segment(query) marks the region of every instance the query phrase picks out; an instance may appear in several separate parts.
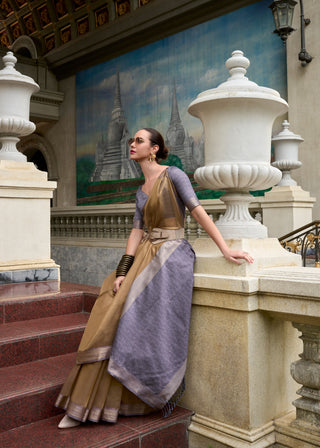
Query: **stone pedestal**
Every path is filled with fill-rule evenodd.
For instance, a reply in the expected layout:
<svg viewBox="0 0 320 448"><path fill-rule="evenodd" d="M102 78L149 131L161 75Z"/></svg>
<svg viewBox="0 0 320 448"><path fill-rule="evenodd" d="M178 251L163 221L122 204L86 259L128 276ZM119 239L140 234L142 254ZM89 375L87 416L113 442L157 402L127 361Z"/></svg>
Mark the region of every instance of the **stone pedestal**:
<svg viewBox="0 0 320 448"><path fill-rule="evenodd" d="M0 283L42 280L59 280L59 268L50 257L50 201L57 182L47 181L47 173L37 170L33 163L20 161L0 160L0 231L1 235L0 250Z"/></svg>
<svg viewBox="0 0 320 448"><path fill-rule="evenodd" d="M295 411L280 418L275 420L276 440L276 448L316 448L320 446L320 435L309 430L304 432L301 428L294 427Z"/></svg>
<svg viewBox="0 0 320 448"><path fill-rule="evenodd" d="M294 185L289 185L285 186L279 186L273 187L271 191L267 192L262 203L263 217L263 223L268 229L268 236L274 238L278 238L307 224L312 222L312 210L315 202L315 198L310 197L310 193L303 190L300 186Z"/></svg>
<svg viewBox="0 0 320 448"><path fill-rule="evenodd" d="M296 332L290 322L274 319L259 309L260 269L288 266L301 266L300 257L284 250L276 239L236 239L227 241L231 248L246 250L254 256L255 262L251 265L245 262L240 266L227 262L210 239L198 239L194 244L196 255L194 293L191 320L189 353L186 380L186 391L183 397L182 405L195 411L189 431L189 448L253 447L257 448L272 447L275 442L275 436L273 419L292 410L292 402L295 397L296 386L289 373L290 363L297 358L301 345Z"/></svg>

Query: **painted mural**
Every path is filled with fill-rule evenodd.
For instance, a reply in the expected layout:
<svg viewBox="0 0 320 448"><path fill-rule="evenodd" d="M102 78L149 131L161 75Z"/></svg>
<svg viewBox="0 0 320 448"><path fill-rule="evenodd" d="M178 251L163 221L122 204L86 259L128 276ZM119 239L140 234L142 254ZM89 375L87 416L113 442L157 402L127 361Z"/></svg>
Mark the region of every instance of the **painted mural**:
<svg viewBox="0 0 320 448"><path fill-rule="evenodd" d="M272 33L274 26L271 12L268 7L270 1L263 0L252 5L194 27L81 72L77 73L77 161L78 205L86 205L132 201L137 187L142 181L139 165L129 159L128 139L143 127L154 127L162 133L171 152L167 164L179 166L192 177L193 171L204 163L203 131L201 121L187 113L188 106L200 92L216 87L229 76L224 64L234 50L241 49L251 62L247 75L252 81L279 91L282 97L286 99L286 72L285 49L280 39ZM199 198L218 197L221 193L203 191L195 185Z"/></svg>

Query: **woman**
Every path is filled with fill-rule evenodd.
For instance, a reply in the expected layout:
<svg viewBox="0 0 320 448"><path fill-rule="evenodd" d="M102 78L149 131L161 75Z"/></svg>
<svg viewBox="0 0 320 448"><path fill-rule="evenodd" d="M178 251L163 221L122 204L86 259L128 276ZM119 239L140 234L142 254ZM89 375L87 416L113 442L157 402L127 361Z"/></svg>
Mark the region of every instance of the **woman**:
<svg viewBox="0 0 320 448"><path fill-rule="evenodd" d="M67 411L59 425L60 429L75 426L86 420L116 422L118 415L136 415L162 409L164 414L170 413L183 391L186 363L193 280L194 253L191 246L183 237L185 206L214 241L227 260L240 264L239 258L253 263L253 259L247 252L230 250L220 233L199 202L185 173L175 167L168 167L157 163L159 159L167 159L168 152L161 134L149 127L138 131L133 139L129 139L131 159L139 163L144 174L145 182L137 191L133 228L127 242L126 251L119 264L117 270L106 278L92 311L78 350L76 364L70 373L55 404Z"/></svg>

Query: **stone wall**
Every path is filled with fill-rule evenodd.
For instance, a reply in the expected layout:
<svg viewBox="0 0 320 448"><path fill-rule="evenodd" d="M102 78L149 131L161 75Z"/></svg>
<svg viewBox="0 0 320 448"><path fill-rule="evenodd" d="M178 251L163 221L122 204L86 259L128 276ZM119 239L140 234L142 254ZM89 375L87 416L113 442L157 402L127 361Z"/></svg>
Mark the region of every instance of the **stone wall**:
<svg viewBox="0 0 320 448"><path fill-rule="evenodd" d="M289 119L292 130L303 137L304 141L299 148L299 159L302 163L302 167L294 171L292 176L304 190L309 191L316 199L319 194L320 186L319 168L320 164L320 153L319 149L320 135L320 128L317 123L317 111L319 110L320 98L320 91L319 87L320 71L319 45L320 35L320 4L318 0L304 0L304 12L305 18L311 18L311 23L305 28L306 44L306 49L313 59L307 66L303 67L298 59L298 55L300 50L300 9L298 3L295 8L293 28L297 29L288 37L287 44L287 65L288 87ZM319 202L314 205L313 214L313 219L319 219L320 215L320 204Z"/></svg>
<svg viewBox="0 0 320 448"><path fill-rule="evenodd" d="M122 247L101 247L74 245L53 245L51 249L52 256L56 263L60 266L61 280L81 284L86 284L96 286L100 286L107 275L109 275L116 267L125 250L123 242Z"/></svg>

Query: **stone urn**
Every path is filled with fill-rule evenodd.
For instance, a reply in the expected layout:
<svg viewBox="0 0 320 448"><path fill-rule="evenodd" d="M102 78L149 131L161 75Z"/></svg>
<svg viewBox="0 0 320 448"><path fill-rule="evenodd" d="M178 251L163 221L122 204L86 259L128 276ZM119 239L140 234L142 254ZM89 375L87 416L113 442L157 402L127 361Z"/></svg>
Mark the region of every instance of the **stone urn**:
<svg viewBox="0 0 320 448"><path fill-rule="evenodd" d="M1 145L0 156L0 160L27 161L26 156L19 152L16 147L19 137L31 134L36 128L35 124L29 121L30 105L31 95L40 89L38 84L31 78L22 74L15 69L16 59L12 52L8 52L2 59L5 67L0 72L0 141Z"/></svg>
<svg viewBox="0 0 320 448"><path fill-rule="evenodd" d="M272 127L275 119L286 112L288 108L286 101L281 98L278 92L272 89L259 86L244 76L251 62L244 56L242 51L233 51L231 58L225 62L230 74L229 79L216 88L202 92L197 97L189 106L188 110L190 114L199 118L203 124L205 139L205 166L198 168L194 176L199 185L210 189L227 191L221 198L226 204L226 212L216 223L222 234L226 238L267 238L267 229L250 215L248 207L253 198L249 191L269 189L281 180L281 172L270 164Z"/></svg>
<svg viewBox="0 0 320 448"><path fill-rule="evenodd" d="M291 170L301 167L302 163L298 159L298 145L305 140L299 135L295 134L289 130L290 124L286 119L282 124L282 129L277 135L272 138L272 142L274 146L275 159L272 165L282 171L282 178L278 184L278 186L284 186L297 185L297 182L291 178Z"/></svg>

